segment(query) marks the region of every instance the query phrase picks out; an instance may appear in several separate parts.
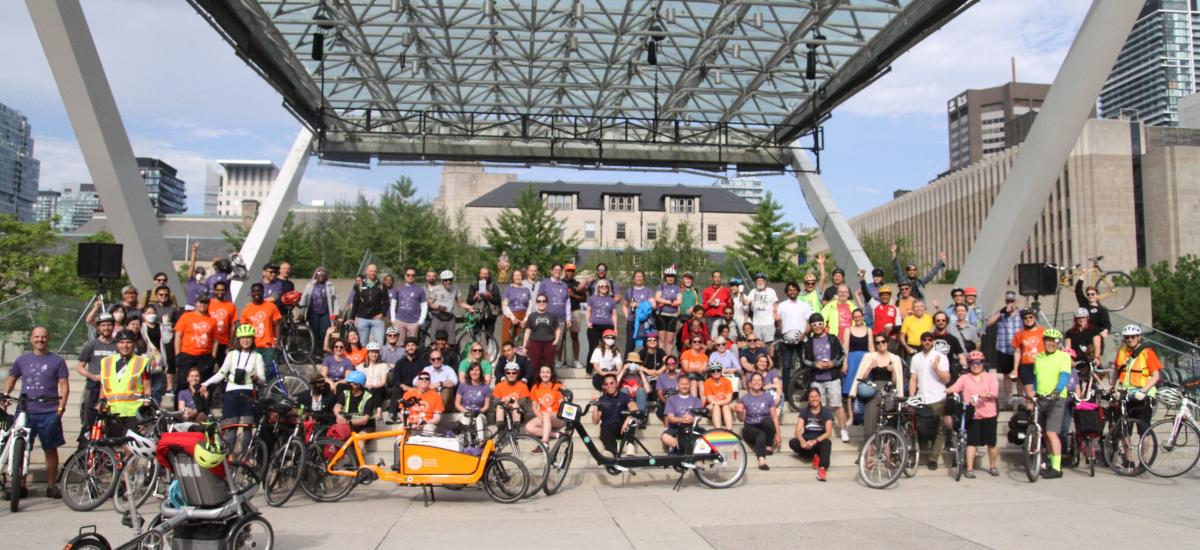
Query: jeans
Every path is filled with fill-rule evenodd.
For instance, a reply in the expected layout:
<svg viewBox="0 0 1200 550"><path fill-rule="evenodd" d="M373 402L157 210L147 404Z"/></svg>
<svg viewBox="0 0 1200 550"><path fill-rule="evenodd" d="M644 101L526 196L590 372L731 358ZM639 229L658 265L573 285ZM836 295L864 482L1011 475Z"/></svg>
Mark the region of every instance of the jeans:
<svg viewBox="0 0 1200 550"><path fill-rule="evenodd" d="M630 395L634 398L634 399L639 411L647 411L647 395L645 390L639 385L635 389L629 386L622 386L620 390Z"/></svg>
<svg viewBox="0 0 1200 550"><path fill-rule="evenodd" d="M328 314L314 314L310 312L307 319L307 323L314 340L316 349L319 350L323 344L325 335L330 325L330 318Z"/></svg>
<svg viewBox="0 0 1200 550"><path fill-rule="evenodd" d="M355 326L361 342L364 346L371 341L382 343L384 339L385 321L381 319L377 319L355 318Z"/></svg>
<svg viewBox="0 0 1200 550"><path fill-rule="evenodd" d="M766 448L774 445L774 440L776 433L774 422L770 419L767 419L758 424L744 424L742 433L744 440L750 443L754 450L756 457L764 457L767 455Z"/></svg>
<svg viewBox="0 0 1200 550"><path fill-rule="evenodd" d="M784 402L790 396L792 381L794 374L794 365L799 363L801 355L801 344L787 344L781 342L777 344L779 347L777 364L781 365L782 373L783 386L785 397Z"/></svg>

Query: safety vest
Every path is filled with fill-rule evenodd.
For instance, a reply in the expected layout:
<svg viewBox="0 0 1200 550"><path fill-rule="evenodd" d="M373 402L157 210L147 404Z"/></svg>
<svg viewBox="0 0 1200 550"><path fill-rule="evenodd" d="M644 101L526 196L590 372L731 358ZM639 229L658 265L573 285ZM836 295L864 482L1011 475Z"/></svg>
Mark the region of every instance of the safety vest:
<svg viewBox="0 0 1200 550"><path fill-rule="evenodd" d="M141 400L145 394L143 379L149 360L144 356L133 354L123 369L118 372L117 363L120 358L119 353L105 357L100 361L102 398L107 399L109 409L112 413L122 417L130 417L135 415L141 404Z"/></svg>
<svg viewBox="0 0 1200 550"><path fill-rule="evenodd" d="M1126 387L1141 387L1152 375L1147 362L1149 357L1154 355L1153 349L1146 347L1132 349L1127 346L1120 346L1115 362L1119 382ZM1156 393L1156 388L1151 388L1149 394L1153 397Z"/></svg>
<svg viewBox="0 0 1200 550"><path fill-rule="evenodd" d="M345 394L345 398L343 406L343 410L351 413L352 416L364 416L365 405L373 397L370 391L364 391L364 392L358 404L357 411L352 411L351 406L352 392L348 391Z"/></svg>

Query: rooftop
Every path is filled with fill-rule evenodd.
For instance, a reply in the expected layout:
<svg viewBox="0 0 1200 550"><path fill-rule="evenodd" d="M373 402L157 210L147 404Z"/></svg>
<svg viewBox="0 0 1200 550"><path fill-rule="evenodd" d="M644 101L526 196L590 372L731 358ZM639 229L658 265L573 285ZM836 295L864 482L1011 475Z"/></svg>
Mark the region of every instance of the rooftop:
<svg viewBox="0 0 1200 550"><path fill-rule="evenodd" d="M551 193L572 194L577 196L577 208L585 210L603 210L603 195L635 195L640 197L640 211L666 211L667 197L699 197L701 212L754 213L755 205L725 189L711 186L660 185L648 184L626 184L568 183L560 181L550 182L513 181L506 183L468 203L468 207L508 208L513 206L519 193L529 185L541 193Z"/></svg>

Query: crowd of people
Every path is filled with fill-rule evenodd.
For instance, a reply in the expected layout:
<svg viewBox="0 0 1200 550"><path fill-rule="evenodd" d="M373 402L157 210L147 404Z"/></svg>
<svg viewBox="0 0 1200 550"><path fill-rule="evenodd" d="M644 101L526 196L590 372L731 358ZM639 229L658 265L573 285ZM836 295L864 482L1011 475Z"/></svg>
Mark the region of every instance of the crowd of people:
<svg viewBox="0 0 1200 550"><path fill-rule="evenodd" d="M842 268L827 272L823 255L800 281L785 281L781 297L762 272L745 281L714 271L701 275L671 266L651 275L637 270L628 282L612 280L603 262L584 278L573 263L515 268L502 258L495 267L481 267L462 291L453 272L407 268L392 276L369 264L342 301L323 267L298 288L287 262L263 266L261 280L250 284L250 302L239 310L230 296L232 266L223 258L206 268L190 261L184 297L174 297L162 272L144 297L132 286L121 289L119 302L105 308L98 304L86 317L95 334L81 349L74 371L87 380L79 405L85 431L92 423L100 399L123 421L112 428L116 434L132 423L142 400L155 400L197 419L212 415L218 392L222 417L246 423L275 356L281 324L287 317L308 325L323 353L298 404L338 434L370 429L403 413L429 434L452 422L482 433L489 418L500 424L505 410L514 410L525 431L549 442L563 426L556 414L565 397L560 375L577 368L591 375L601 440L607 452L617 453L617 439L640 427L621 411L651 411L664 423L660 441L668 450L678 446L681 431L694 422L693 410L707 408L712 426L734 429L736 420L761 469L769 469L766 456L783 449L782 416L788 403L798 411L795 431L786 447L812 463L819 479L826 480L834 437L848 443L857 400L866 436L876 432L884 394L919 397L944 422L931 443L941 450L949 419L946 396L953 392L975 406L969 423L970 445L989 449L989 473L996 475L996 416L1014 398L1063 396L1089 384L1089 367L1097 365L1110 325L1094 289L1078 288L1079 310L1067 334L1039 325L1036 311L1020 308L1011 291L1000 310L985 312L974 288L954 288L944 306L926 287L944 267L944 254L924 276L914 264L902 265L893 245L893 277L880 268L858 272L859 287L852 289ZM50 497L59 496L54 484L57 448L65 443L60 421L68 401L66 361L47 350L50 333L40 326L32 331L31 352L16 359L6 384L6 393L20 380L23 395L58 395L58 404L30 406L30 425L46 452ZM1161 365L1133 326L1125 327L1114 380L1152 398ZM499 335L499 357L489 358L483 342L459 342L456 310L472 311L485 331ZM1046 477L1060 476L1058 428L1064 421L1063 400L1052 400L1047 411L1052 467ZM992 354L982 353L986 334L994 333ZM974 477L974 450L968 454L967 477ZM936 470L940 452L930 452L928 467Z"/></svg>

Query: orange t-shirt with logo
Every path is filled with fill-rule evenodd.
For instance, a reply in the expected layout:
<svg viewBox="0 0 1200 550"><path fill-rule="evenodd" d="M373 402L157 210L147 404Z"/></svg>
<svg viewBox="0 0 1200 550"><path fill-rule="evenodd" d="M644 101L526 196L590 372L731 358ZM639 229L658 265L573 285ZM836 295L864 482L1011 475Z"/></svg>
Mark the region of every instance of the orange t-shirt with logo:
<svg viewBox="0 0 1200 550"><path fill-rule="evenodd" d="M704 395L706 399L723 400L731 396L733 390L731 381L723 376L715 378L709 377L704 382Z"/></svg>
<svg viewBox="0 0 1200 550"><path fill-rule="evenodd" d="M217 343L227 346L230 342L232 324L237 319L236 306L231 302L223 302L212 300L209 307L209 316L213 319L216 324L215 334Z"/></svg>
<svg viewBox="0 0 1200 550"><path fill-rule="evenodd" d="M273 348L276 340L275 325L282 317L277 307L271 302L265 301L261 304L249 303L243 310L241 316L241 323L253 326L256 332L255 345L259 348Z"/></svg>
<svg viewBox="0 0 1200 550"><path fill-rule="evenodd" d="M557 414L559 407L562 403L563 397L561 390L562 386L560 383L552 383L539 382L530 391L530 396L534 404L535 411L539 413L552 413Z"/></svg>
<svg viewBox="0 0 1200 550"><path fill-rule="evenodd" d="M513 384L508 383L507 380L502 380L495 385L493 391L493 395L499 402L507 402L510 400L518 400L531 397L527 384L519 380Z"/></svg>
<svg viewBox="0 0 1200 550"><path fill-rule="evenodd" d="M215 338L216 322L212 317L195 311L188 311L181 316L174 326L175 337L179 339L182 353L193 356L212 355Z"/></svg>
<svg viewBox="0 0 1200 550"><path fill-rule="evenodd" d="M439 392L431 389L427 390L423 393L414 388L407 391L402 395L402 400L407 400L411 398L416 398L419 402L409 409L412 412L417 412L422 414L425 421L429 421L433 420L434 415L443 413L445 408L444 403Z"/></svg>
<svg viewBox="0 0 1200 550"><path fill-rule="evenodd" d="M702 374L706 372L709 356L703 352L697 352L691 349L687 349L681 354L679 362L681 370L690 374Z"/></svg>
<svg viewBox="0 0 1200 550"><path fill-rule="evenodd" d="M1034 365L1037 355L1045 351L1043 339L1044 327L1037 326L1031 329L1021 329L1015 334L1012 345L1020 354L1020 364Z"/></svg>
<svg viewBox="0 0 1200 550"><path fill-rule="evenodd" d="M347 350L346 355L348 359L350 359L352 364L357 367L365 363L367 358L367 351L365 347L360 347L359 349L352 351Z"/></svg>

